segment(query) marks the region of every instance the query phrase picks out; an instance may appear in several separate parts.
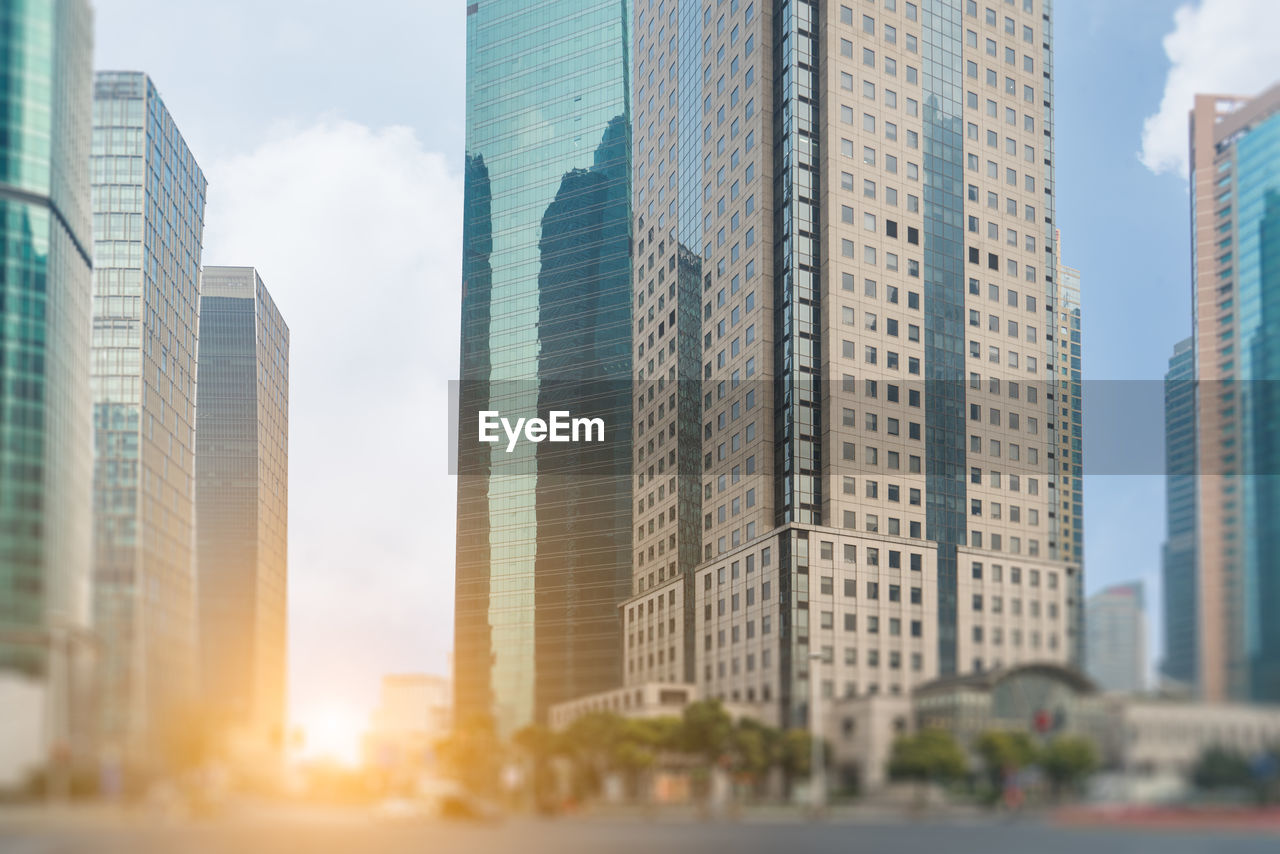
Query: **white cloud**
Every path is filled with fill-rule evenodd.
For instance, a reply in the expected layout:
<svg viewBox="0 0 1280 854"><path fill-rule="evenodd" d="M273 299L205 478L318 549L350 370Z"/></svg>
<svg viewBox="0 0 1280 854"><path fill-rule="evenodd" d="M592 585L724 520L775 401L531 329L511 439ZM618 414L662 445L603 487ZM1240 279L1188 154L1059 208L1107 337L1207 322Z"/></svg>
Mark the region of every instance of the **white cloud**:
<svg viewBox="0 0 1280 854"><path fill-rule="evenodd" d="M374 128L328 119L308 128L279 129L253 152L210 163L204 263L256 266L290 327L290 642L291 704L295 719L335 705L368 709L381 674L397 670L444 671L452 640L454 481L447 472L448 380L457 373L462 181L440 154L425 151L408 127Z"/></svg>
<svg viewBox="0 0 1280 854"><path fill-rule="evenodd" d="M1174 172L1188 173L1188 140L1187 117L1197 93L1253 95L1280 79L1280 64L1277 60L1276 34L1280 29L1280 4L1272 0L1204 0L1197 6L1183 5L1174 14L1174 30L1163 39L1163 46L1171 63L1159 110L1144 121L1140 159L1154 173Z"/></svg>

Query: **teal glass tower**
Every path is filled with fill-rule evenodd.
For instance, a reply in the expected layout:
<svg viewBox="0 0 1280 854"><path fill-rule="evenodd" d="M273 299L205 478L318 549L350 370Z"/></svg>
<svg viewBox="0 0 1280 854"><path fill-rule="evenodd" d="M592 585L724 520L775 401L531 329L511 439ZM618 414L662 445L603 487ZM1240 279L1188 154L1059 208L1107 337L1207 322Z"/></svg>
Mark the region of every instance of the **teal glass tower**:
<svg viewBox="0 0 1280 854"><path fill-rule="evenodd" d="M1162 549L1162 573L1164 605L1164 658L1160 666L1162 677L1190 690L1196 683L1197 634L1196 545L1196 454L1195 371L1193 341L1188 337L1175 345L1164 380L1165 455L1166 471L1166 539Z"/></svg>
<svg viewBox="0 0 1280 854"><path fill-rule="evenodd" d="M206 180L150 78L141 72L98 72L94 85L92 168L94 230L94 302L91 369L94 429L94 620L100 643L98 704L104 741L141 762L160 756L164 744L182 731L196 691L196 625L194 545L194 444L200 259Z"/></svg>
<svg viewBox="0 0 1280 854"><path fill-rule="evenodd" d="M486 715L506 734L544 717L550 704L614 686L621 678L619 607L630 585L631 324L629 2L613 0L481 0L467 8L467 118L458 483L455 669L456 718L461 724ZM513 450L477 441L477 414L490 409L514 419L561 410L606 421L606 441L588 446L518 443Z"/></svg>
<svg viewBox="0 0 1280 854"><path fill-rule="evenodd" d="M71 715L85 703L74 701L88 663L90 524L89 489L91 458L88 357L91 286L89 168L92 14L84 0L23 0L0 8L0 680L24 684L25 704L8 692L0 702L7 729L30 734L31 764L42 764L50 748L78 750L85 729Z"/></svg>
<svg viewBox="0 0 1280 854"><path fill-rule="evenodd" d="M1234 195L1235 218L1234 251L1239 293L1240 372L1244 382L1243 455L1246 474L1250 475L1244 493L1244 521L1245 527L1243 589L1244 606L1243 668L1248 699L1261 702L1280 702L1280 626L1274 617L1280 606L1280 534L1276 520L1280 518L1280 441L1275 432L1280 419L1280 143L1280 86L1262 96L1271 109L1236 140Z"/></svg>

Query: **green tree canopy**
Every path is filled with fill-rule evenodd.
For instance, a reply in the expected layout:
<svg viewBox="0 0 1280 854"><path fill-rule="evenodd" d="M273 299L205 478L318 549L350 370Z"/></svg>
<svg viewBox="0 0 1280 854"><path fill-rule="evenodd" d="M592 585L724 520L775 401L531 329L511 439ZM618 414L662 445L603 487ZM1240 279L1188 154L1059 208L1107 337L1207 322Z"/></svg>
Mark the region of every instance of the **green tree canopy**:
<svg viewBox="0 0 1280 854"><path fill-rule="evenodd" d="M1040 758L1040 762L1046 774L1056 789L1076 787L1089 775L1097 769L1099 762L1097 752L1092 742L1081 736L1063 735L1056 738L1044 749Z"/></svg>
<svg viewBox="0 0 1280 854"><path fill-rule="evenodd" d="M777 730L751 718L743 718L735 724L731 736L731 750L735 772L753 781L763 776L779 760L781 736Z"/></svg>
<svg viewBox="0 0 1280 854"><path fill-rule="evenodd" d="M436 744L437 755L450 776L472 791L485 794L497 790L498 774L503 755L503 745L497 735L492 719L486 715L476 714L458 722L446 736Z"/></svg>
<svg viewBox="0 0 1280 854"><path fill-rule="evenodd" d="M1243 755L1236 751L1217 746L1207 748L1201 753L1193 770L1193 780L1196 786L1203 789L1231 788L1249 786L1252 780L1249 764Z"/></svg>
<svg viewBox="0 0 1280 854"><path fill-rule="evenodd" d="M988 730L980 735L975 745L977 753L981 756L985 769L993 784L999 786L1006 773L1011 771L1016 772L1037 762L1037 750L1028 733L1016 731Z"/></svg>
<svg viewBox="0 0 1280 854"><path fill-rule="evenodd" d="M702 757L710 762L715 762L729 750L733 731L733 721L718 699L693 702L684 709L681 726L681 740L683 749L687 752Z"/></svg>
<svg viewBox="0 0 1280 854"><path fill-rule="evenodd" d="M964 775L967 765L964 752L949 733L935 729L926 729L914 735L899 737L892 746L889 768L891 778L902 780L931 780L940 782L956 779Z"/></svg>

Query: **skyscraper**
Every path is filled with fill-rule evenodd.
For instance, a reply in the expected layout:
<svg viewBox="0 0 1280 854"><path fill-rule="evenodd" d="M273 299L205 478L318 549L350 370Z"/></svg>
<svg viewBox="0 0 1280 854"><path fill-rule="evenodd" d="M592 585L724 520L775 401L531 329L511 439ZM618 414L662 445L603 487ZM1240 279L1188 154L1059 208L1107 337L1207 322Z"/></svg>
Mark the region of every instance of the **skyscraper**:
<svg viewBox="0 0 1280 854"><path fill-rule="evenodd" d="M201 273L195 454L195 513L200 663L202 705L214 717L214 723L250 749L278 750L284 737L285 715L288 471L288 404L289 330L256 270L250 267L205 267Z"/></svg>
<svg viewBox="0 0 1280 854"><path fill-rule="evenodd" d="M0 706L19 755L0 749L0 786L13 783L56 751L84 752L86 727L74 714L87 708L85 676L90 662L91 424L89 405L88 347L91 297L91 230L88 163L91 127L92 14L84 0L47 1L6 6L0 31L0 274L0 590Z"/></svg>
<svg viewBox="0 0 1280 854"><path fill-rule="evenodd" d="M1083 507L1083 422L1082 309L1079 271L1061 263L1061 235L1055 232L1055 243L1058 253L1057 277L1059 289L1058 324L1054 334L1058 337L1059 355L1056 389L1051 389L1059 403L1057 417L1061 431L1059 448L1060 488L1061 507L1058 511L1061 523L1059 535L1064 557L1077 566L1070 596L1075 603L1083 603L1084 520ZM1072 612L1075 617L1074 629L1076 641L1073 657L1077 662L1085 660L1084 607L1073 607Z"/></svg>
<svg viewBox="0 0 1280 854"><path fill-rule="evenodd" d="M455 691L457 720L464 726L478 714L489 715L507 733L542 717L551 703L617 684L621 661L617 605L627 592L630 569L631 340L629 5L615 0L493 0L467 9L467 131L458 471ZM477 416L488 410L513 420L557 411L605 419L606 441L591 445L486 444L478 439Z"/></svg>
<svg viewBox="0 0 1280 854"><path fill-rule="evenodd" d="M1166 539L1162 549L1164 656L1160 669L1162 676L1187 689L1193 688L1197 681L1197 635L1198 629L1196 523L1196 398L1193 339L1187 338L1175 345L1164 381L1166 492Z"/></svg>
<svg viewBox="0 0 1280 854"><path fill-rule="evenodd" d="M1145 688L1146 648L1146 624L1143 588L1140 582L1110 586L1088 598L1086 611L1086 651L1087 671L1101 689L1112 692L1137 693Z"/></svg>
<svg viewBox="0 0 1280 854"><path fill-rule="evenodd" d="M1280 700L1280 625L1273 617L1280 604L1280 533L1273 521L1280 513L1280 445L1274 426L1280 418L1280 296L1280 149L1280 88L1279 84L1253 98L1197 94L1190 117L1190 150L1192 201L1193 320L1197 387L1197 460L1203 473L1198 482L1199 687L1209 699Z"/></svg>
<svg viewBox="0 0 1280 854"><path fill-rule="evenodd" d="M806 720L811 665L823 696L902 693L935 676L1044 660L1079 661L1081 569L1076 541L1079 367L1078 291L1061 292L1054 239L1051 8L1041 0L982 7L972 1L858 3L799 0L774 6L748 0L715 4L638 0L635 4L634 305L636 464L632 595L624 605L626 676L629 682L694 680L703 695L754 704L783 725Z"/></svg>
<svg viewBox="0 0 1280 854"><path fill-rule="evenodd" d="M184 725L196 684L196 630L193 510L198 285L206 180L149 77L139 72L98 72L95 82L92 166L94 224L94 304L91 363L94 428L94 619L99 641L99 708L103 739L136 757L154 756Z"/></svg>

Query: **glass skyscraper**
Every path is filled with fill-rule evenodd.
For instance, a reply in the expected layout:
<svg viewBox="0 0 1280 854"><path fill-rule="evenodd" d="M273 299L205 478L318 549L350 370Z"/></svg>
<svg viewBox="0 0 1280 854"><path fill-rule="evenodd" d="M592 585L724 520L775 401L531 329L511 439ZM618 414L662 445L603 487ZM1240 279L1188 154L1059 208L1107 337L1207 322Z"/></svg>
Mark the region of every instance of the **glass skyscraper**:
<svg viewBox="0 0 1280 854"><path fill-rule="evenodd" d="M1279 84L1253 98L1197 94L1190 122L1193 246L1195 357L1197 385L1197 458L1203 474L1198 483L1199 615L1199 687L1208 698L1280 701L1280 624L1272 616L1280 606L1280 531L1274 521L1280 514L1280 444L1274 429L1280 418L1280 199L1280 88Z"/></svg>
<svg viewBox="0 0 1280 854"><path fill-rule="evenodd" d="M1146 685L1146 621L1144 588L1141 582L1130 582L1110 586L1090 596L1086 604L1087 615L1086 656L1088 674L1102 691L1135 694L1142 692Z"/></svg>
<svg viewBox="0 0 1280 854"><path fill-rule="evenodd" d="M1197 614L1196 489L1197 483L1196 444L1196 395L1193 339L1188 338L1175 344L1164 379L1165 469L1166 477L1166 539L1162 549L1164 656L1160 669L1162 676L1185 689L1193 688L1197 681Z"/></svg>
<svg viewBox="0 0 1280 854"><path fill-rule="evenodd" d="M288 462L288 374L289 330L256 270L250 267L205 267L201 272L196 423L195 498L202 703L217 727L248 749L278 751L283 742L285 718Z"/></svg>
<svg viewBox="0 0 1280 854"><path fill-rule="evenodd" d="M1057 309L1058 323L1055 333L1058 355L1055 397L1059 402L1058 423L1060 435L1058 448L1060 471L1058 486L1060 502L1059 540L1063 556L1079 567L1072 577L1073 585L1072 595L1076 602L1084 602L1083 573L1084 549L1083 479L1083 397L1081 276L1079 271L1062 263L1060 234L1054 234L1058 256L1057 279L1059 297ZM1085 607L1073 608L1075 648L1073 654L1075 662L1085 662Z"/></svg>
<svg viewBox="0 0 1280 854"><path fill-rule="evenodd" d="M28 0L4 4L0 11L0 592L0 686L5 726L27 736L32 764L42 764L51 749L82 751L85 725L73 715L89 706L81 692L90 658L90 493L91 449L88 360L92 250L88 167L92 76L92 14L84 0ZM0 768L0 783L25 770Z"/></svg>
<svg viewBox="0 0 1280 854"><path fill-rule="evenodd" d="M629 3L616 0L489 0L467 8L467 121L458 479L455 675L456 719L464 725L478 714L490 716L504 733L543 718L550 704L617 684L622 669L617 605L627 593L630 571L631 338ZM606 441L593 445L484 444L477 440L477 414L489 409L512 419L558 410L605 419Z"/></svg>
<svg viewBox="0 0 1280 854"><path fill-rule="evenodd" d="M139 72L98 72L95 83L91 167L94 227L94 302L91 363L94 436L94 623L100 641L98 705L104 741L139 759L155 755L184 727L196 693L196 619L193 511L198 290L206 180L149 77Z"/></svg>

